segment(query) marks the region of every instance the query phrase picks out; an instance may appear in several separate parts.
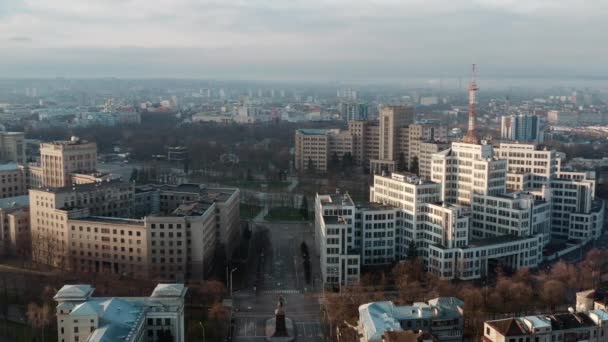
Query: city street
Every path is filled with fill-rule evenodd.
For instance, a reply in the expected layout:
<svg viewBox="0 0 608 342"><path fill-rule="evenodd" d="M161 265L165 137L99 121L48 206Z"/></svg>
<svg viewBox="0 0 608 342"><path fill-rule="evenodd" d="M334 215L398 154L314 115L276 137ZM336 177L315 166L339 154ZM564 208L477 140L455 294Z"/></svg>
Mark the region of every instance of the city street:
<svg viewBox="0 0 608 342"><path fill-rule="evenodd" d="M256 223L254 228L250 255L245 275L241 275L245 282L239 290L235 288L234 299L234 316L235 320L234 341L262 341L265 337L265 323L267 319L272 317L280 296L284 298L284 310L287 317L293 320L295 327L296 341L324 341L319 318L320 313L318 292L314 291L312 284L306 282L300 246L304 240L312 252L313 245L313 236L312 225L308 223ZM318 260L311 256L313 279L318 271Z"/></svg>

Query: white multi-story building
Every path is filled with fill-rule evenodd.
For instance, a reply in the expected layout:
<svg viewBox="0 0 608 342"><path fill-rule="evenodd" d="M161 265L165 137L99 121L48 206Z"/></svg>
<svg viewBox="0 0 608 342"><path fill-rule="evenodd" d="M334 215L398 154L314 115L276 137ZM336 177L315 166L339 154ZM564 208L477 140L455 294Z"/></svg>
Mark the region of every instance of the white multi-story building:
<svg viewBox="0 0 608 342"><path fill-rule="evenodd" d="M326 283L347 285L357 281L360 273L357 267L387 264L403 260L413 253L422 259L430 272L442 278L476 279L489 274L498 264L515 269L536 266L542 259L543 237L546 235L548 219L545 211L533 212L538 207L547 209L548 205L527 194L502 197L503 201L493 204L497 209L494 218L509 220L508 226L525 222L529 225L521 232L497 230L494 234L481 235L479 239L472 239L471 218L474 214L481 223L484 212L476 212L477 206L471 208L441 201L441 184L423 180L412 174L393 174L389 177L376 175L370 191L371 203L355 204L348 195L317 195L316 208L316 223L322 272ZM496 200L497 196L483 195L490 201ZM493 229L489 225L482 225L489 230ZM546 234L535 234L537 229Z"/></svg>
<svg viewBox="0 0 608 342"><path fill-rule="evenodd" d="M433 155L431 177L432 181L440 183L442 187L442 200L449 203L470 206L473 194L496 195L505 193L505 182L507 167L507 162L496 158L491 145L483 144L453 143L451 148L440 152Z"/></svg>
<svg viewBox="0 0 608 342"><path fill-rule="evenodd" d="M549 179L559 171L564 155L554 150L548 149L539 145L531 144L501 143L496 150L496 154L499 158L507 160L507 181L506 186L508 190L521 190L538 189L548 185Z"/></svg>
<svg viewBox="0 0 608 342"><path fill-rule="evenodd" d="M594 197L595 182L593 173L569 172L559 171L563 154L527 144L503 144L495 151L491 144L453 143L451 148L432 155L431 182L412 174L375 175L370 191L370 203L354 203L348 195L318 195L316 205L318 242L323 256L324 282L347 284L358 278L357 266L388 264L414 255L421 257L429 271L443 278L473 279L487 276L499 265L513 269L536 266L542 262L542 249L553 238L588 241L599 237L603 228L604 203ZM508 175L524 175L530 182L522 183L514 179L507 181ZM337 265L330 273L327 260L331 260ZM341 238L327 237L333 233L342 234ZM353 260L347 272L348 260ZM328 235L327 228L335 228ZM357 275L347 279L348 274Z"/></svg>
<svg viewBox="0 0 608 342"><path fill-rule="evenodd" d="M595 198L595 176L594 172L558 172L555 178L552 178L550 182L552 209L552 233L554 237L564 239L587 240L599 238L603 230L604 214L604 201Z"/></svg>
<svg viewBox="0 0 608 342"><path fill-rule="evenodd" d="M521 192L514 192L496 196L484 195L474 195L472 209L473 214L472 219L471 231L473 238L484 238L507 235L522 237L542 235L544 245L549 242L551 235L551 203L541 199L537 199L533 194Z"/></svg>
<svg viewBox="0 0 608 342"><path fill-rule="evenodd" d="M348 194L338 194L329 195L317 195L315 202L315 239L320 257L320 266L324 284L336 285L349 285L358 283L360 275L360 255L359 250L355 249L355 235L354 227L355 207L354 203ZM361 238L359 233L359 242Z"/></svg>
<svg viewBox="0 0 608 342"><path fill-rule="evenodd" d="M551 233L553 238L581 240L597 239L602 233L604 210L604 201L595 198L595 172L566 172L561 170L561 164L566 155L559 152L531 144L508 144L502 143L496 152L499 156L507 161L508 168L507 179L507 189L513 191L520 190L529 191L551 204Z"/></svg>
<svg viewBox="0 0 608 342"><path fill-rule="evenodd" d="M93 297L94 288L89 285L64 285L53 298L57 302L56 313L57 319L58 341L63 342L107 341L142 342L153 342L167 340L179 342L185 341L184 317L184 301L187 288L182 284L158 284L150 297Z"/></svg>

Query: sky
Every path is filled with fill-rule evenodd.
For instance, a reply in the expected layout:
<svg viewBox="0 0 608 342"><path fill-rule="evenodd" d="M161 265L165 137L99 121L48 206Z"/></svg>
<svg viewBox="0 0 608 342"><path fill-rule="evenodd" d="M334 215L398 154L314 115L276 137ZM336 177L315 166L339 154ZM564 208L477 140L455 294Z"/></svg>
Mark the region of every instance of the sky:
<svg viewBox="0 0 608 342"><path fill-rule="evenodd" d="M608 78L607 0L259 0L0 0L0 77L42 77L201 78L287 80L395 80L411 77L459 77L468 75L471 63L478 63L480 76L493 77L538 77L556 78L583 77Z"/></svg>

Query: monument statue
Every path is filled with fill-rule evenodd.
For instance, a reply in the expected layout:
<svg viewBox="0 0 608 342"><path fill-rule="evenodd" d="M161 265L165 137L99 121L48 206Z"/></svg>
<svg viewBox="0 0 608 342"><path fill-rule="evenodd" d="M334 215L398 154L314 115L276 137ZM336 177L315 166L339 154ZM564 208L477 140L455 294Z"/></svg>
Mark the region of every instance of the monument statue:
<svg viewBox="0 0 608 342"><path fill-rule="evenodd" d="M275 314L275 328L274 333L271 337L286 337L288 336L285 317L285 313L283 309L284 303L284 298L280 295Z"/></svg>

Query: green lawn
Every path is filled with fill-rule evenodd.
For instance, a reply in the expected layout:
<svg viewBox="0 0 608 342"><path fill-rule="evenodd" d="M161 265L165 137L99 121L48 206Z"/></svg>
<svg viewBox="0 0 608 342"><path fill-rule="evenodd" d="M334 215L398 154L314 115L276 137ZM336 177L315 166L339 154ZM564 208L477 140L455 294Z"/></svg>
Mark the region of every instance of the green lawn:
<svg viewBox="0 0 608 342"><path fill-rule="evenodd" d="M262 207L260 206L248 204L241 203L240 206L240 215L241 219L252 219L259 214L259 213L262 209Z"/></svg>
<svg viewBox="0 0 608 342"><path fill-rule="evenodd" d="M287 207L277 207L269 210L269 213L263 218L267 221L303 221L305 220L302 214L300 209L298 209Z"/></svg>

